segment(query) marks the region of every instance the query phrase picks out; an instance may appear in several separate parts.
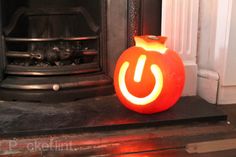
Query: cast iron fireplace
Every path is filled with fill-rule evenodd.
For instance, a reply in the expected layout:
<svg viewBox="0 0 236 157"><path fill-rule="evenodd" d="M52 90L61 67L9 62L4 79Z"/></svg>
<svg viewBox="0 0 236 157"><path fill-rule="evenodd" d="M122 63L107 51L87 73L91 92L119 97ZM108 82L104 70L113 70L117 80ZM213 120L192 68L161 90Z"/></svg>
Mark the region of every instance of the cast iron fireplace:
<svg viewBox="0 0 236 157"><path fill-rule="evenodd" d="M1 0L1 25L0 80L0 99L5 100L17 100L43 102L54 101L70 101L93 96L105 95L113 93L112 74L110 64L114 66L115 62L108 56L120 56L114 52L118 44L109 45L112 49L108 49L108 32L113 28L120 24L118 20L108 24L108 7L112 11L117 12L127 11L127 17L123 17L119 20L127 20L126 34L126 38L121 39L126 41L125 49L133 44L133 36L140 34L160 34L161 6L161 1L151 0L147 1L141 0L127 0L125 9L120 7L112 6L114 2L107 0L55 0L51 1L43 0ZM153 13L156 16L152 17Z"/></svg>

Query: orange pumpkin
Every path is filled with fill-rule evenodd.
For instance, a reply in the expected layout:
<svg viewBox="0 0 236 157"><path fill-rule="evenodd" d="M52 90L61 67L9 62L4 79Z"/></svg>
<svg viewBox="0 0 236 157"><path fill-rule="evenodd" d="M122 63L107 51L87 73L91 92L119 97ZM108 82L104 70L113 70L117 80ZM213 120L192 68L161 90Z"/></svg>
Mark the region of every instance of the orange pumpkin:
<svg viewBox="0 0 236 157"><path fill-rule="evenodd" d="M184 86L185 76L184 67L182 62L180 58L176 52L165 47L164 42L166 41L166 37L156 36L135 36L135 41L136 45L124 51L119 58L117 62L114 74L114 85L117 96L124 106L131 110L144 114L150 114L163 111L168 109L175 104L181 95Z"/></svg>

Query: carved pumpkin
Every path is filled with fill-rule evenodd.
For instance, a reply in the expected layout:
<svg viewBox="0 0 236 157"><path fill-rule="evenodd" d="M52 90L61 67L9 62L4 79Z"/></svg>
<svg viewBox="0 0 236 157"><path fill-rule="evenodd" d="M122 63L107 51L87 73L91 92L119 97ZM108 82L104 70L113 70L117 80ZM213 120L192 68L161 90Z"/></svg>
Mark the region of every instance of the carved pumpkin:
<svg viewBox="0 0 236 157"><path fill-rule="evenodd" d="M150 114L163 111L168 109L175 104L181 95L184 86L185 76L183 63L178 55L175 51L168 49L163 45L167 37L155 36L135 36L135 41L136 45L124 51L119 58L116 65L114 76L114 85L117 96L124 106L131 110L141 113L146 114Z"/></svg>

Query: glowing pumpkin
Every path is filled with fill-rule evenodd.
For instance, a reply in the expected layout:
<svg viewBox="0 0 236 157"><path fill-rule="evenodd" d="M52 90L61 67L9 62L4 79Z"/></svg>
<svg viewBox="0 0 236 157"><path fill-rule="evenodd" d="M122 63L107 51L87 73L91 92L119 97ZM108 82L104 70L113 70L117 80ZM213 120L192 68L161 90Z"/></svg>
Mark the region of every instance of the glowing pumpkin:
<svg viewBox="0 0 236 157"><path fill-rule="evenodd" d="M136 45L124 51L119 58L116 65L114 76L114 85L117 96L124 106L134 111L145 114L150 114L163 111L168 109L175 104L181 95L184 86L185 76L183 63L178 55L175 51L167 49L164 44L166 37L156 36L135 36L135 41Z"/></svg>

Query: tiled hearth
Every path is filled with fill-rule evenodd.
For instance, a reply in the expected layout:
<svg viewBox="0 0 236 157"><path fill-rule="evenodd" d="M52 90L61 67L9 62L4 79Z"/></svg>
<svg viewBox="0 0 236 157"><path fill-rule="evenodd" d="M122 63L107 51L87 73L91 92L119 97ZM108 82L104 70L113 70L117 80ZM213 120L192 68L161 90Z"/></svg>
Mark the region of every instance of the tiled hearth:
<svg viewBox="0 0 236 157"><path fill-rule="evenodd" d="M187 97L181 98L175 106L167 111L161 113L150 115L142 115L129 110L121 104L115 95L109 96L99 97L64 103L48 103L12 102L0 102L0 113L1 117L0 122L0 136L7 136L47 134L63 133L70 132L75 132L83 130L89 131L104 130L114 130L122 128L127 129L138 127L157 126L165 125L182 124L197 122L215 122L227 120L227 116L214 105L210 104L198 97Z"/></svg>

